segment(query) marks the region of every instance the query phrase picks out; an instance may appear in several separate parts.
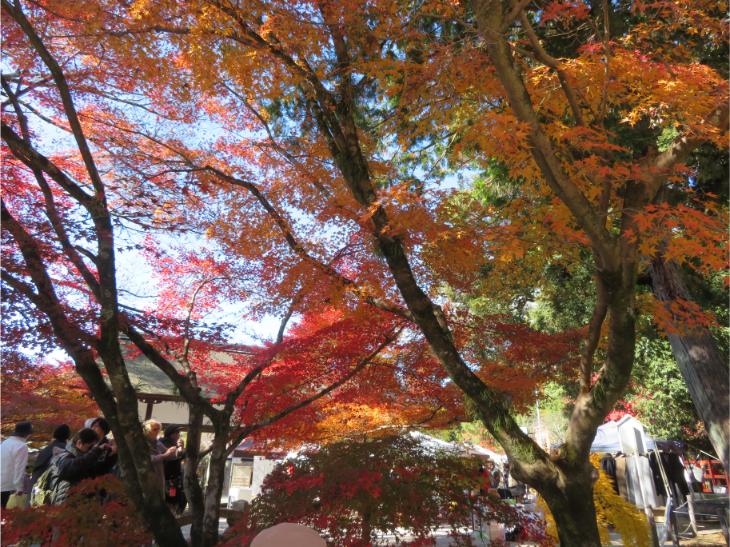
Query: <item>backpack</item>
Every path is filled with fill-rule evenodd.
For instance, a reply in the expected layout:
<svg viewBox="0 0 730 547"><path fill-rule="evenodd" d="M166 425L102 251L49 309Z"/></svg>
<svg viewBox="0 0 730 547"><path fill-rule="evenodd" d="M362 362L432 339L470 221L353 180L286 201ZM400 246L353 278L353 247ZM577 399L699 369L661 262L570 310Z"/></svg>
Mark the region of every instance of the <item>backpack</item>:
<svg viewBox="0 0 730 547"><path fill-rule="evenodd" d="M31 506L38 506L56 504L55 496L56 498L60 480L59 473L60 475L59 463L71 454L65 450L54 451L54 454L47 469L39 476L32 490L30 501Z"/></svg>
<svg viewBox="0 0 730 547"><path fill-rule="evenodd" d="M52 502L53 486L54 465L49 465L49 467L40 475L32 489L30 500L30 504L32 507L45 505L50 505Z"/></svg>

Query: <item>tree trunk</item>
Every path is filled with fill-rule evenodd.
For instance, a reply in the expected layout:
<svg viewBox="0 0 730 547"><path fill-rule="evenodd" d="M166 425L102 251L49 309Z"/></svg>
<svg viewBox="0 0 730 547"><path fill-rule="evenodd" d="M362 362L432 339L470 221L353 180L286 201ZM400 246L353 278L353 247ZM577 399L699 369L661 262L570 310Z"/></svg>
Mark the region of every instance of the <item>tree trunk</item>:
<svg viewBox="0 0 730 547"><path fill-rule="evenodd" d="M668 336L674 357L685 381L698 414L703 421L711 443L722 462L726 470L730 469L730 400L728 396L728 388L730 381L727 359L723 356L710 331L705 327L695 327L691 332L670 332ZM684 282L682 272L676 264L658 259L652 263L651 274L654 294L662 303L679 299L691 300L691 296Z"/></svg>
<svg viewBox="0 0 730 547"><path fill-rule="evenodd" d="M198 477L198 470L200 463L201 428L203 419L203 412L191 403L190 407L189 427L187 439L184 477L184 488L192 517L190 541L192 547L200 547L203 543L203 525L204 507L203 492Z"/></svg>
<svg viewBox="0 0 730 547"><path fill-rule="evenodd" d="M153 535L158 545L171 546L187 546L180 529L165 502L160 486L157 474L152 471L149 450L146 444L139 446L141 435L136 408L132 414L100 396L97 400L105 416L109 421L115 436L118 448L119 462L122 472L126 489L140 516ZM139 431L134 430L135 425Z"/></svg>
<svg viewBox="0 0 730 547"><path fill-rule="evenodd" d="M572 547L600 547L601 545L596 519L596 512L593 497L593 487L590 469L566 474L561 473L552 484L542 484L537 487L538 492L542 495L549 507L556 524L561 546Z"/></svg>
<svg viewBox="0 0 730 547"><path fill-rule="evenodd" d="M372 534L372 526L371 521L372 517L370 513L367 512L362 515L362 530L361 539L364 545L368 545L371 544Z"/></svg>
<svg viewBox="0 0 730 547"><path fill-rule="evenodd" d="M225 467L228 454L224 446L229 435L217 429L210 456L208 482L205 489L202 540L202 546L207 547L214 546L218 542L219 536L220 501L225 477Z"/></svg>
<svg viewBox="0 0 730 547"><path fill-rule="evenodd" d="M153 531L156 544L162 546L182 546L187 547L187 543L184 539L179 525L166 504L163 496L150 499L145 505L145 507L138 512L142 514L146 523L153 523ZM159 490L159 481L155 485Z"/></svg>

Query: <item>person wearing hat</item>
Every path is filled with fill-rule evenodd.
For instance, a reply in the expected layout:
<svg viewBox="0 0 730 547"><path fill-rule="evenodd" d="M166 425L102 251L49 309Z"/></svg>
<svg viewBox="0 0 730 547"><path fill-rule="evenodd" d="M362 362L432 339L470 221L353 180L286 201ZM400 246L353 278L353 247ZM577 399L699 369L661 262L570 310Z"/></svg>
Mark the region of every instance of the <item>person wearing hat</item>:
<svg viewBox="0 0 730 547"><path fill-rule="evenodd" d="M184 444L180 436L181 427L174 425L168 425L164 430L164 435L160 442L165 448L176 447L176 452L175 457L164 462L165 490L166 500L172 510L178 515L183 513L187 502L184 491L182 462L185 457Z"/></svg>
<svg viewBox="0 0 730 547"><path fill-rule="evenodd" d="M11 495L15 493L19 495L25 494L24 487L26 469L28 458L27 440L32 432L31 422L23 421L17 423L13 433L0 444L0 482L1 504L2 508L6 507Z"/></svg>

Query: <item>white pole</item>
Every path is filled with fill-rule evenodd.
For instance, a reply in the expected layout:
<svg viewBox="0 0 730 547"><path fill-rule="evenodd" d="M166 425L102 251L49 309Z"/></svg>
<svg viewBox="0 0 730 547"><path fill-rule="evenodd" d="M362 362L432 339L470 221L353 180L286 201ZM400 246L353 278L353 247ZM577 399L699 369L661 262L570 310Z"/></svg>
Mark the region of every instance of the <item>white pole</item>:
<svg viewBox="0 0 730 547"><path fill-rule="evenodd" d="M651 507L647 504L644 494L644 490L641 467L640 465L641 461L638 450L635 450L633 454L639 483L640 502L649 522L652 544L655 547L659 547L659 543L657 535L653 511Z"/></svg>

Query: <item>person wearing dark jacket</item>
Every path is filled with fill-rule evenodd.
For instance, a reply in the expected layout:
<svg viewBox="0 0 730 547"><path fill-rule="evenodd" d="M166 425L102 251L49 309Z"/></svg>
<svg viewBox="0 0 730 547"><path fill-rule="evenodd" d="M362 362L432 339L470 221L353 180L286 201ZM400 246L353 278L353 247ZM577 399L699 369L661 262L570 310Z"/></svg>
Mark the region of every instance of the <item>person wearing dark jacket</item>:
<svg viewBox="0 0 730 547"><path fill-rule="evenodd" d="M31 489L43 472L49 467L52 457L65 450L67 442L71 435L70 427L65 423L56 427L53 432L53 441L42 449L39 452L35 460L31 480Z"/></svg>
<svg viewBox="0 0 730 547"><path fill-rule="evenodd" d="M98 417L93 420L90 426L90 428L96 432L99 438L99 444L102 445L107 444L111 445L114 444L108 437L111 429L106 419L102 417ZM99 462L99 470L101 474L111 473L116 465L118 460L118 456L115 451L105 451L102 458Z"/></svg>
<svg viewBox="0 0 730 547"><path fill-rule="evenodd" d="M52 458L51 463L53 469L51 473L52 489L51 500L53 504L59 504L64 502L68 496L70 488L84 479L94 478L107 472L102 470L106 451L115 453L116 447L110 444L100 444L98 435L92 429L84 428L74 436L71 448L60 453Z"/></svg>
<svg viewBox="0 0 730 547"><path fill-rule="evenodd" d="M165 448L176 447L176 453L174 458L164 461L165 490L166 500L173 511L177 514L182 514L186 506L187 502L184 490L182 463L185 457L184 444L180 436L180 426L170 425L164 429L164 435L160 442Z"/></svg>

